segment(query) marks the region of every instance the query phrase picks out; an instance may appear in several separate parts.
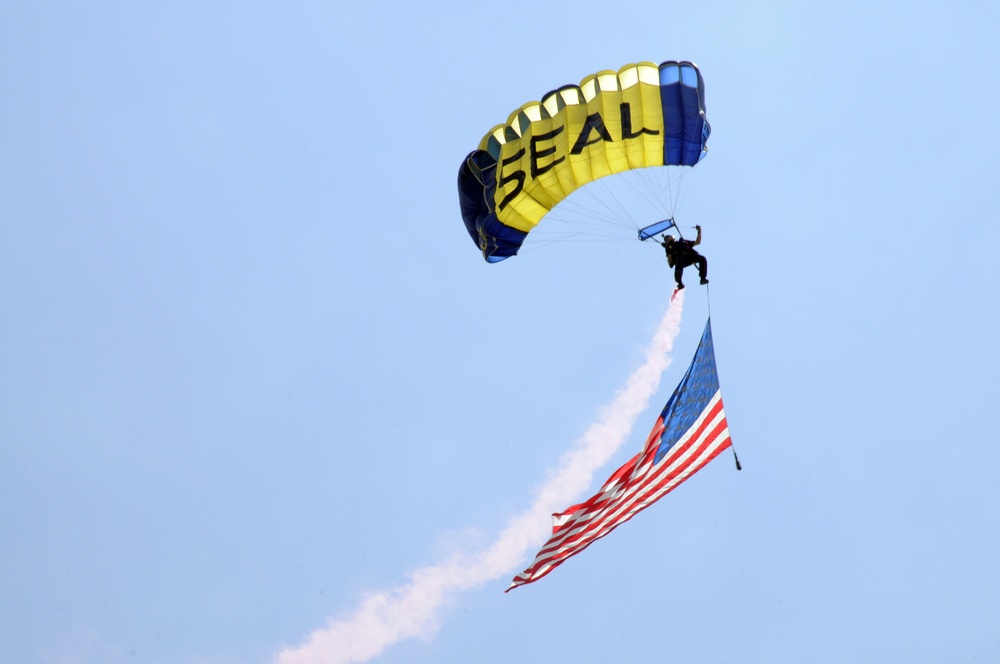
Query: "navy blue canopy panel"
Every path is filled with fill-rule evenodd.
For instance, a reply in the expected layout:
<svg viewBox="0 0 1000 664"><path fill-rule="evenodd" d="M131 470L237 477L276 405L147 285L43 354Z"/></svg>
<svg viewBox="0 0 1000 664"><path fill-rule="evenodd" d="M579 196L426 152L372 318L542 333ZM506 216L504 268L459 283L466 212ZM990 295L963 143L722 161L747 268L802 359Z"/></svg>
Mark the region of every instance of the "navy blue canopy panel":
<svg viewBox="0 0 1000 664"><path fill-rule="evenodd" d="M516 254L528 234L503 224L497 219L494 207L496 160L483 150L474 150L465 158L458 175L458 184L460 208L464 223L470 236L482 252L485 260L491 263L499 262Z"/></svg>
<svg viewBox="0 0 1000 664"><path fill-rule="evenodd" d="M665 129L664 144L664 165L681 165L694 166L706 153L706 144L711 130L706 118L704 95L704 83L698 68L693 63L668 61L660 64L660 90Z"/></svg>

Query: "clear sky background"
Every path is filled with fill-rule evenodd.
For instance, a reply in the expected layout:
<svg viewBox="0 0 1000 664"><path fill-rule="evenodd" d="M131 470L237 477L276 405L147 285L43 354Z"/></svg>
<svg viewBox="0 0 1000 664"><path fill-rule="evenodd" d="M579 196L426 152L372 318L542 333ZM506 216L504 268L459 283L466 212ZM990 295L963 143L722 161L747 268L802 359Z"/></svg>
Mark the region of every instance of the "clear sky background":
<svg viewBox="0 0 1000 664"><path fill-rule="evenodd" d="M242 3L6 2L0 13L0 661L29 664L264 664L331 624L349 624L371 594L404 588L424 568L487 549L536 494L638 366L667 305L672 282L659 248L636 243L566 242L487 266L462 225L455 188L459 163L490 127L552 88L638 60L692 59L704 74L712 137L683 206L683 223L704 226L719 377L742 473L725 454L673 493L539 582L504 594L510 577L529 563L539 541L510 569L445 598L428 623L386 645L371 662L1000 662L1000 511L997 389L1000 108L1000 5L983 2L663 2L496 5L469 3ZM706 294L691 275L671 367L629 437L579 498L635 453L691 358L709 312Z"/></svg>

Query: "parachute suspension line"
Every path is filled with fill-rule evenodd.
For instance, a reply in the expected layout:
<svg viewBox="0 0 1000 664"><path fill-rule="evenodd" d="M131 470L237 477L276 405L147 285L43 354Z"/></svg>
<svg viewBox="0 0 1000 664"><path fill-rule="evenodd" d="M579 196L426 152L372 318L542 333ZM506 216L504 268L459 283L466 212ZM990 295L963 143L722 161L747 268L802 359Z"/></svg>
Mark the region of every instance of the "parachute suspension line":
<svg viewBox="0 0 1000 664"><path fill-rule="evenodd" d="M663 197L659 182L655 174L646 174L642 170L634 172L634 177L629 177L624 180L635 194L646 202L651 208L670 216L670 210L664 203ZM643 220L641 224L632 220L636 230L653 220ZM642 169L646 170L656 170L654 169Z"/></svg>
<svg viewBox="0 0 1000 664"><path fill-rule="evenodd" d="M661 219L676 219L676 214L688 194L686 181L692 177L687 174L691 167L669 165L639 168L596 179L565 196L551 211L544 222L532 231L522 250L529 250L564 242L633 241L637 230ZM682 227L677 225L674 232L683 237Z"/></svg>
<svg viewBox="0 0 1000 664"><path fill-rule="evenodd" d="M661 197L665 202L668 213L673 217L677 211L677 207L674 194L674 179L670 171L669 167L665 167L666 175L665 181L661 186ZM677 190L681 187L678 181ZM683 173L679 175L682 177Z"/></svg>
<svg viewBox="0 0 1000 664"><path fill-rule="evenodd" d="M599 231L601 227L614 226L623 229L633 229L634 225L629 218L627 209L618 199L606 183L599 179L580 189L577 196L564 199L553 212L557 213L553 218L571 227L581 224L585 218L590 220L588 226L593 233ZM613 237L619 234L609 230L606 234ZM603 193L599 196L595 194L598 189Z"/></svg>
<svg viewBox="0 0 1000 664"><path fill-rule="evenodd" d="M617 213L617 221L624 227L634 225L631 219L626 206L621 201L605 180L599 178L596 182L603 191L605 195L601 198L593 197L600 203L611 213ZM612 201L617 209L613 210L611 206L607 201Z"/></svg>
<svg viewBox="0 0 1000 664"><path fill-rule="evenodd" d="M670 177L665 188L670 200L670 212L673 217L679 212L687 198L692 188L692 182L695 177L697 172L697 168L687 167L676 167L676 178Z"/></svg>
<svg viewBox="0 0 1000 664"><path fill-rule="evenodd" d="M564 198L550 213L549 220L561 222L556 226L543 224L532 234L553 239L568 239L580 235L601 235L606 239L634 239L634 232L651 222L650 213L670 215L670 206L664 203L662 179L665 169L661 167L650 167L619 173L611 177L597 179L578 189L574 195ZM649 210L641 210L633 204L641 198ZM628 198L634 199L626 205ZM626 234L621 231L633 231Z"/></svg>
<svg viewBox="0 0 1000 664"><path fill-rule="evenodd" d="M530 235L534 241L531 247L571 240L580 241L606 241L610 240L627 241L633 239L630 233L623 233L622 230L634 230L635 226L630 220L627 209L614 195L605 182L599 179L572 193L576 195L566 197L552 210L547 219Z"/></svg>
<svg viewBox="0 0 1000 664"><path fill-rule="evenodd" d="M668 218L672 217L672 208L664 198L662 179L664 175L669 178L671 168L667 166L647 166L628 171L627 176L622 181L657 214L662 214ZM630 162L645 163L644 151L640 144L634 144L628 149ZM639 222L630 214L636 232L640 227L644 227L656 220L647 219L644 212Z"/></svg>
<svg viewBox="0 0 1000 664"><path fill-rule="evenodd" d="M676 191L672 193L672 203L674 211L679 211L685 196L687 175L687 169L683 167L680 167L676 182Z"/></svg>
<svg viewBox="0 0 1000 664"><path fill-rule="evenodd" d="M649 167L632 171L626 181L629 187L658 215L662 215L668 218L672 217L672 206L668 198L664 193L663 177L669 177L669 167ZM647 225L655 220L643 219L642 223L638 223L636 228Z"/></svg>

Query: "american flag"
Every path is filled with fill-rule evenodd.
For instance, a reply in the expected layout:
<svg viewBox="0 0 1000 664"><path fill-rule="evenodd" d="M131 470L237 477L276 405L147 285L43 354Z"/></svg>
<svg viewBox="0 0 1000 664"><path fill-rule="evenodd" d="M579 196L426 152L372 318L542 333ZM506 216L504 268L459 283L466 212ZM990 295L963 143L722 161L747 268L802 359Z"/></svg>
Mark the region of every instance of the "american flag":
<svg viewBox="0 0 1000 664"><path fill-rule="evenodd" d="M554 515L553 533L529 567L515 577L507 590L542 578L563 562L635 515L683 482L732 444L721 398L709 319L691 365L665 406L648 437L642 451L615 472L604 484L599 492L588 500Z"/></svg>

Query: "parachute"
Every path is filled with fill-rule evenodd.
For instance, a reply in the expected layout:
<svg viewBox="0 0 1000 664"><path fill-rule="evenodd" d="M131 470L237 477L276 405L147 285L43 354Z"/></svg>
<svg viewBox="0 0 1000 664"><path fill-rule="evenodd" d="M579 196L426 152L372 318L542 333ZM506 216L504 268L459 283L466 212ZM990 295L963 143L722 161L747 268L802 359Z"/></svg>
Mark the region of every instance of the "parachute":
<svg viewBox="0 0 1000 664"><path fill-rule="evenodd" d="M465 227L486 261L493 264L517 254L528 235L553 208L579 188L605 176L641 169L669 166L693 167L706 155L710 126L706 117L703 80L697 67L691 62L666 61L658 65L648 62L627 65L618 71L603 71L585 77L579 85L566 85L520 107L510 115L506 123L494 126L462 163L458 176L459 203Z"/></svg>

